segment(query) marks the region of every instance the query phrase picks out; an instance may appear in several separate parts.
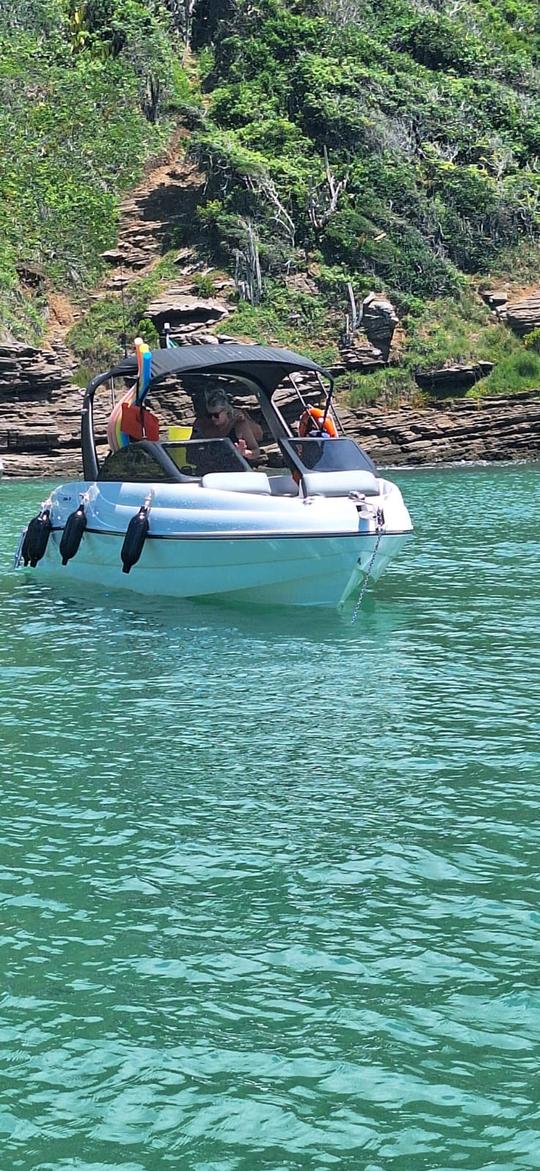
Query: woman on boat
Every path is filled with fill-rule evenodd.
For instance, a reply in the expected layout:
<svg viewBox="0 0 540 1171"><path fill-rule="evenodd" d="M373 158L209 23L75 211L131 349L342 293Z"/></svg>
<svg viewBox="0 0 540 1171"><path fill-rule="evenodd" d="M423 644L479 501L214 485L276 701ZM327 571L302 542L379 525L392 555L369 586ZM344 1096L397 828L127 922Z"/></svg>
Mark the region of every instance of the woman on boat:
<svg viewBox="0 0 540 1171"><path fill-rule="evenodd" d="M263 434L261 427L247 416L244 412L232 406L222 389L215 389L205 393L204 408L202 414L197 413L195 423L197 432L204 438L230 438L241 454L248 459L258 459L261 455L259 444Z"/></svg>

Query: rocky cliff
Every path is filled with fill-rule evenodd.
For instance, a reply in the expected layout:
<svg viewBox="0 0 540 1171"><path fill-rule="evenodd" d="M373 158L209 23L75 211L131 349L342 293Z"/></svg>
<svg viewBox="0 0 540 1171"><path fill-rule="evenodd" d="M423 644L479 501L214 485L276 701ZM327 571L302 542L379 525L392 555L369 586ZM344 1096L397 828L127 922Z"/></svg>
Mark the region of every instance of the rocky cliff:
<svg viewBox="0 0 540 1171"><path fill-rule="evenodd" d="M540 390L507 397L445 400L444 404L416 409L406 406L393 410L370 406L351 409L341 406L338 411L346 432L357 439L379 465L417 465L459 461L540 460ZM0 452L6 476L45 477L78 476L82 473L79 442L82 390L74 384L70 356L61 343L47 351L16 343L0 346ZM159 413L164 425L191 417L191 400L164 387L156 397ZM96 431L101 449L106 450L106 421L111 405L105 393L96 398ZM291 392L284 404L285 414L291 419L298 416L298 404ZM265 451L269 462L275 464L278 452L269 445Z"/></svg>

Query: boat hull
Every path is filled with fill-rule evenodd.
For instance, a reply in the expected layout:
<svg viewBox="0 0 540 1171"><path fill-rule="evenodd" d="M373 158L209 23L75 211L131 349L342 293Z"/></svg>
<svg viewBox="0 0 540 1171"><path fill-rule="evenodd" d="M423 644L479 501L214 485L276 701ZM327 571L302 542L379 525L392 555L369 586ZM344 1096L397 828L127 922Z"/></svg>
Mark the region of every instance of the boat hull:
<svg viewBox="0 0 540 1171"><path fill-rule="evenodd" d="M361 585L367 571L373 580L377 580L406 540L407 533L387 534L364 533L332 535L207 537L147 537L140 559L127 574L123 573L120 556L123 534L86 532L77 554L66 566L62 566L59 550L61 532L53 532L45 556L36 569L39 576L64 583L70 580L105 589L128 589L144 595L183 598L226 596L231 600L248 601L252 604L304 606L320 605L334 607L344 603Z"/></svg>
<svg viewBox="0 0 540 1171"><path fill-rule="evenodd" d="M380 494L371 503L349 496L333 498L273 494L266 476L256 477L254 485L263 487L263 493L226 490L219 486L109 482L78 482L57 487L47 502L53 528L44 555L33 572L61 583L84 583L100 590L127 589L144 595L174 598L224 597L260 605L321 606L338 607L359 592L366 576L377 581L413 527L398 488L379 479ZM128 573L123 571L121 552L128 527L147 500L149 528ZM76 510L84 512L84 532L63 566L60 550L64 530L69 528Z"/></svg>

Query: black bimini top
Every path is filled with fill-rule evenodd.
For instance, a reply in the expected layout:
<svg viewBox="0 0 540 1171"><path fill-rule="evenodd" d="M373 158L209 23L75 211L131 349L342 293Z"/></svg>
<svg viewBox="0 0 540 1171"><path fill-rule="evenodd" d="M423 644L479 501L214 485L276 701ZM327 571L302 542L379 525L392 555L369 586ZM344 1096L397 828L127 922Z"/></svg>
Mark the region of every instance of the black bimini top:
<svg viewBox="0 0 540 1171"><path fill-rule="evenodd" d="M297 371L313 371L332 381L330 374L313 360L285 349L237 343L189 345L151 350L151 374L145 393L162 380L176 374L180 377L190 375L221 374L251 381L269 398L287 375ZM107 371L98 375L89 383L83 402L81 425L81 437L84 474L86 479L96 479L99 470L93 425L93 401L96 390L111 378L136 378L138 372L137 359L133 354ZM252 394L252 388L245 386L246 395ZM244 392L240 385L235 394Z"/></svg>
<svg viewBox="0 0 540 1171"><path fill-rule="evenodd" d="M285 349L237 343L190 345L152 351L150 386L171 374L186 375L192 373L219 373L254 378L269 396L284 377L291 372L303 370L318 372L325 377L329 377L328 372L312 360ZM109 371L109 376L126 378L137 375L137 362L135 356L130 356Z"/></svg>

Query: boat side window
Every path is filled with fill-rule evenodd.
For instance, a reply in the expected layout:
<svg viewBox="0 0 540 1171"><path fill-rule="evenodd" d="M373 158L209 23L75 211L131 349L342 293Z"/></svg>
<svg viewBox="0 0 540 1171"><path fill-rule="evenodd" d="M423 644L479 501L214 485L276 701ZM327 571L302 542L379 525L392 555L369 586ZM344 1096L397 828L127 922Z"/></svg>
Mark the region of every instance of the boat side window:
<svg viewBox="0 0 540 1171"><path fill-rule="evenodd" d="M137 444L130 444L109 455L101 466L98 477L98 481L149 482L175 482L175 477L164 467L146 450Z"/></svg>

